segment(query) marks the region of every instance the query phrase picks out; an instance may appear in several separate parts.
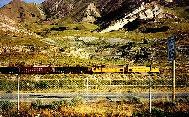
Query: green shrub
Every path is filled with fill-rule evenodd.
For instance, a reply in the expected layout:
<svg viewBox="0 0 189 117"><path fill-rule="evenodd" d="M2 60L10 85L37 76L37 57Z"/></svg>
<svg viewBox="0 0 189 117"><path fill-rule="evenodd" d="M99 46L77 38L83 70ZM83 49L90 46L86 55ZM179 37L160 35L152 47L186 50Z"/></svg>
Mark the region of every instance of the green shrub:
<svg viewBox="0 0 189 117"><path fill-rule="evenodd" d="M9 101L0 101L0 108L1 110L6 112L7 111L11 111L9 110L13 109L14 105L15 104Z"/></svg>
<svg viewBox="0 0 189 117"><path fill-rule="evenodd" d="M135 96L129 96L128 99L128 103L134 104L138 104L141 103L140 98Z"/></svg>
<svg viewBox="0 0 189 117"><path fill-rule="evenodd" d="M161 110L158 108L152 108L152 115L158 117L165 117L165 113Z"/></svg>
<svg viewBox="0 0 189 117"><path fill-rule="evenodd" d="M41 100L36 100L36 101L31 103L31 107L33 107L35 109L39 109L39 108L42 104Z"/></svg>
<svg viewBox="0 0 189 117"><path fill-rule="evenodd" d="M51 109L57 109L62 105L62 101L53 101L51 104Z"/></svg>
<svg viewBox="0 0 189 117"><path fill-rule="evenodd" d="M41 81L35 84L35 88L40 89L45 89L49 88L49 83L46 81Z"/></svg>
<svg viewBox="0 0 189 117"><path fill-rule="evenodd" d="M70 105L73 106L79 105L84 103L84 101L82 97L81 96L77 96L75 97L71 100Z"/></svg>

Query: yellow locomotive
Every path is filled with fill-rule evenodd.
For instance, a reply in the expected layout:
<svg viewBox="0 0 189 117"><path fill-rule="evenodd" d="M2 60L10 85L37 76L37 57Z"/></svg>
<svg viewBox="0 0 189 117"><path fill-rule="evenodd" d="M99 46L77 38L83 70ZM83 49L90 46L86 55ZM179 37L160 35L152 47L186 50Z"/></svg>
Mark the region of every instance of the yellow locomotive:
<svg viewBox="0 0 189 117"><path fill-rule="evenodd" d="M92 72L95 73L122 73L126 74L129 73L127 74L132 73L160 73L159 68L155 67L139 66L127 66L129 65L123 66L111 66L107 67L104 65L99 65L101 66L96 66L92 67Z"/></svg>
<svg viewBox="0 0 189 117"><path fill-rule="evenodd" d="M152 67L142 66L134 66L132 67L128 66L127 71L129 73L159 73L159 71L160 73L159 68L155 67L157 68Z"/></svg>

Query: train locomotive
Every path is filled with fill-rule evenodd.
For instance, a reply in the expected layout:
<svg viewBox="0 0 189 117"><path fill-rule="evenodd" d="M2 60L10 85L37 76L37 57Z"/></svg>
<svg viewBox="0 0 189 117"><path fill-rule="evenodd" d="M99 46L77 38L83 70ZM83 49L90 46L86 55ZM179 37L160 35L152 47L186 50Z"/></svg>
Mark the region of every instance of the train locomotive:
<svg viewBox="0 0 189 117"><path fill-rule="evenodd" d="M139 66L130 66L126 65L124 66L120 65L122 66L111 66L113 67L98 66L92 67L92 72L95 73L121 73L125 74L136 73L140 73L138 74L143 73L160 73L159 68L155 67Z"/></svg>
<svg viewBox="0 0 189 117"><path fill-rule="evenodd" d="M27 67L29 66L15 67L0 67L0 73L3 74L93 74L110 73L120 73L124 74L137 73L160 73L159 68L150 67L144 66L127 66L129 65L111 66L99 65L97 66L90 67L76 66L65 66L61 67L45 66L33 66Z"/></svg>

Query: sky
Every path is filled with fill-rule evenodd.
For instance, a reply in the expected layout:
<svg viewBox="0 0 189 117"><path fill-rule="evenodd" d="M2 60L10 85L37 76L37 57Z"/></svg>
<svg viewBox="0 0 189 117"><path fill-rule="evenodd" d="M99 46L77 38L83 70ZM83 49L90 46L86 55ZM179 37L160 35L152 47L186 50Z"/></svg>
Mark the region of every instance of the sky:
<svg viewBox="0 0 189 117"><path fill-rule="evenodd" d="M0 0L0 7L4 6L4 5L9 3L11 0ZM46 0L22 0L26 2L31 2L40 3Z"/></svg>

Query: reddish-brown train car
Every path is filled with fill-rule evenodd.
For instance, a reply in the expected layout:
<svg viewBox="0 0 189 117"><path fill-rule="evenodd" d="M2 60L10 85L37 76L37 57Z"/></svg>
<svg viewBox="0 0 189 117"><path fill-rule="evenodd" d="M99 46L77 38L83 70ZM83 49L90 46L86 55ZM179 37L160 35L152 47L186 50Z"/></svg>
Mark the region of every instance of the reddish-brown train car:
<svg viewBox="0 0 189 117"><path fill-rule="evenodd" d="M53 73L53 71L52 67L47 67L43 66L45 67L21 67L20 70L20 74L48 74Z"/></svg>

